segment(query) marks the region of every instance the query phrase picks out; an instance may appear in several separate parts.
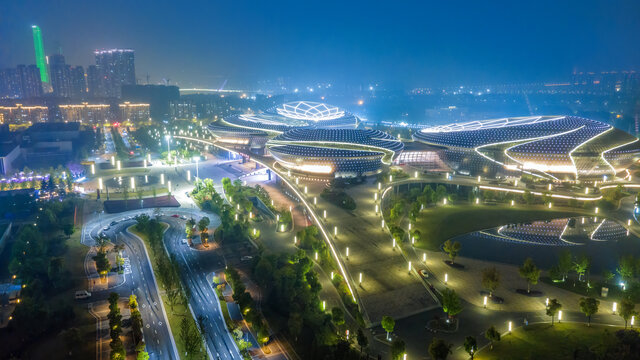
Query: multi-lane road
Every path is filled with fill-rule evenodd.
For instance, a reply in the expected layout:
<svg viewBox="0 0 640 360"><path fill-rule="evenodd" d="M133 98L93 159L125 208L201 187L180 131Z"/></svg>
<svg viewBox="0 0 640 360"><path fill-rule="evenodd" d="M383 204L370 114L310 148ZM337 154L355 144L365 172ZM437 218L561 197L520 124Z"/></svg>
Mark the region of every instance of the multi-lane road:
<svg viewBox="0 0 640 360"><path fill-rule="evenodd" d="M149 213L148 211L132 211L122 214L95 216L85 223L82 236L83 243L88 246L93 246L100 230L105 226L116 221L105 233L114 243L121 243L125 246L122 254L127 263L124 275L124 282L120 282L104 290L93 290L89 301L95 303L106 300L111 292L115 292L125 298L132 294L136 295L143 322L143 334L147 349L151 359L175 359L179 358L173 337L167 323L167 316L158 292L158 285L154 275L143 243L140 239L125 230L135 223L134 216L144 212ZM109 346L102 346L102 350L98 349L98 359L109 359ZM89 257L88 261L92 261Z"/></svg>

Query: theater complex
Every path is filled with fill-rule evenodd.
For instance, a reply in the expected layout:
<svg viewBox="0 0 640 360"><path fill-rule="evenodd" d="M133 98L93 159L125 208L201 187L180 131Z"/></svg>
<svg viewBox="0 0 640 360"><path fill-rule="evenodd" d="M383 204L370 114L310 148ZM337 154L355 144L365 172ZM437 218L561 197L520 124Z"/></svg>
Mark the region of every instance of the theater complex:
<svg viewBox="0 0 640 360"><path fill-rule="evenodd" d="M637 138L608 124L575 116L538 116L479 121L426 128L414 134L414 140L423 144L453 170L464 174L493 176L518 176L523 173L555 180L595 180L622 174L632 163L640 158L640 144Z"/></svg>
<svg viewBox="0 0 640 360"><path fill-rule="evenodd" d="M279 165L291 171L333 177L350 177L375 174L385 165L415 166L438 171L451 171L463 175L491 177L520 176L524 174L557 181L592 180L628 175L627 168L640 158L640 143L636 137L605 123L573 116L536 116L477 121L424 128L413 134L413 142L405 144L383 131L357 128L360 124L358 117L342 109L321 103L299 101L280 105L261 113L234 115L209 125L209 130L217 141L239 151L273 157Z"/></svg>

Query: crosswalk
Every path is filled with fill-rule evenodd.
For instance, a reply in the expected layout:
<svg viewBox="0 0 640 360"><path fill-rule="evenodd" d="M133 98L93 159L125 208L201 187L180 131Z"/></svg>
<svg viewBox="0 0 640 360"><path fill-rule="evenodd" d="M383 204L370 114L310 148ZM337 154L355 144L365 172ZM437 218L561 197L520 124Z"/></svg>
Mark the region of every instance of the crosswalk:
<svg viewBox="0 0 640 360"><path fill-rule="evenodd" d="M123 266L124 270L124 274L131 274L132 272L130 261L131 260L127 257L125 257L124 259L123 257L124 264Z"/></svg>

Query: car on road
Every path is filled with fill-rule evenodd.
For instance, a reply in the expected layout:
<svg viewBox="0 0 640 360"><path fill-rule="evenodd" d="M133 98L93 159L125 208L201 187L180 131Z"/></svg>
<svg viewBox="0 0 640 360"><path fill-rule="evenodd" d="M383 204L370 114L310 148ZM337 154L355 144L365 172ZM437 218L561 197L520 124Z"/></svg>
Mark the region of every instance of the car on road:
<svg viewBox="0 0 640 360"><path fill-rule="evenodd" d="M91 297L91 293L85 290L80 290L75 292L75 299L77 300L86 299L90 297Z"/></svg>
<svg viewBox="0 0 640 360"><path fill-rule="evenodd" d="M183 238L182 240L182 244L186 244L184 245L188 244L188 242L186 238Z"/></svg>
<svg viewBox="0 0 640 360"><path fill-rule="evenodd" d="M177 214L174 214L170 216L174 218L178 218L181 217Z"/></svg>
<svg viewBox="0 0 640 360"><path fill-rule="evenodd" d="M179 219L186 220L187 218L187 217L183 215L179 217L181 218Z"/></svg>
<svg viewBox="0 0 640 360"><path fill-rule="evenodd" d="M249 261L253 259L253 256L250 256L246 255L248 256L243 256L241 257L241 261Z"/></svg>
<svg viewBox="0 0 640 360"><path fill-rule="evenodd" d="M117 222L116 221L112 221L110 224L110 226L113 226L117 224Z"/></svg>
<svg viewBox="0 0 640 360"><path fill-rule="evenodd" d="M187 197L190 197L190 192L188 191L186 191L185 194Z"/></svg>
<svg viewBox="0 0 640 360"><path fill-rule="evenodd" d="M110 228L110 226L105 226L102 230L104 231L108 231Z"/></svg>
<svg viewBox="0 0 640 360"><path fill-rule="evenodd" d="M419 271L420 275L424 278L428 278L429 277L429 273L424 269L420 269Z"/></svg>

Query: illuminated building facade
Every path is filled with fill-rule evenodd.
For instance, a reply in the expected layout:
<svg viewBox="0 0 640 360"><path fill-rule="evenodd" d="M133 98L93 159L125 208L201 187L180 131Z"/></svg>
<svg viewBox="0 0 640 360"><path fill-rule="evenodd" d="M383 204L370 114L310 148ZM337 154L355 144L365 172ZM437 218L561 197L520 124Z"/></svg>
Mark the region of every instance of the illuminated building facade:
<svg viewBox="0 0 640 360"><path fill-rule="evenodd" d="M16 125L33 124L48 121L48 107L44 106L24 106L21 104L17 104L14 106L0 106L0 119L2 124L18 124Z"/></svg>
<svg viewBox="0 0 640 360"><path fill-rule="evenodd" d="M321 103L302 101L297 101L283 104L269 109L263 113L255 114L246 114L227 117L222 121L226 125L250 129L267 131L276 134L280 134L288 130L295 128L356 128L360 120L356 116L336 107Z"/></svg>
<svg viewBox="0 0 640 360"><path fill-rule="evenodd" d="M92 104L84 103L80 104L59 105L60 114L63 122L77 122L81 124L91 124L100 125L109 122L113 117L110 110L110 105L106 104Z"/></svg>
<svg viewBox="0 0 640 360"><path fill-rule="evenodd" d="M518 176L523 173L555 180L587 180L600 179L604 176L611 177L626 170L632 163L640 158L640 144L637 138L608 124L588 119L571 116L539 116L533 117L508 118L438 126L424 129L414 135L414 140L427 145L430 150L437 151L443 161L453 170L463 174L489 176Z"/></svg>
<svg viewBox="0 0 640 360"><path fill-rule="evenodd" d="M136 82L135 74L134 51L130 49L110 49L108 50L95 50L95 56L96 62L97 78L100 84L97 88L98 93L94 96L103 97L121 98L122 85L134 85Z"/></svg>
<svg viewBox="0 0 640 360"><path fill-rule="evenodd" d="M150 104L145 104L125 102L118 105L119 109L119 114L121 122L130 123L131 125L138 126L144 124L148 124L151 122L150 111Z"/></svg>
<svg viewBox="0 0 640 360"><path fill-rule="evenodd" d="M390 165L394 157L403 150L404 144L393 136L378 130L340 129L309 129L293 129L275 137L267 142L267 148L278 164L291 171L308 174L337 177L353 177L371 175L379 172L383 164Z"/></svg>

